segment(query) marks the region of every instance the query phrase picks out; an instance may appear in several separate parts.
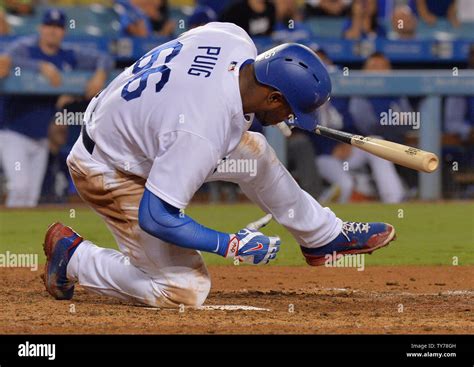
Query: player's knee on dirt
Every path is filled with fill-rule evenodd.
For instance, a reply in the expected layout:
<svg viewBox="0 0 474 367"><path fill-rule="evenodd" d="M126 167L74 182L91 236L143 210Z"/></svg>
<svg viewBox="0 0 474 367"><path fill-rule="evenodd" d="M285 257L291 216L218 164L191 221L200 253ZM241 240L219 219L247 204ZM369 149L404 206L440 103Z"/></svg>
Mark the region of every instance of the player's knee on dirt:
<svg viewBox="0 0 474 367"><path fill-rule="evenodd" d="M165 285L156 283L154 285L156 299L154 300L155 306L164 304L168 307L175 307L177 308L182 306L195 307L201 306L207 298L210 291L211 285L210 277L201 275L198 280L196 279L190 279L185 283L183 278L183 284L169 284Z"/></svg>

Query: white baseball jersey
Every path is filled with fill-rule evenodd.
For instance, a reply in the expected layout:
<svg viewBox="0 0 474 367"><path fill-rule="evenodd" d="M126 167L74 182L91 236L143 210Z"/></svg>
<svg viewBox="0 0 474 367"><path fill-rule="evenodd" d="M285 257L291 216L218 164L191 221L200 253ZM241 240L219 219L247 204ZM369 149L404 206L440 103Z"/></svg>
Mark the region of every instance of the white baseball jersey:
<svg viewBox="0 0 474 367"><path fill-rule="evenodd" d="M246 62L257 57L256 47L246 32L235 24L214 22L186 32L178 38L152 50L118 76L108 87L92 100L86 112L87 131L108 163L120 171L131 173L147 179L146 187L157 196L175 207L184 208L208 176L213 173L218 161L235 149L251 121L244 117L239 87L239 69Z"/></svg>

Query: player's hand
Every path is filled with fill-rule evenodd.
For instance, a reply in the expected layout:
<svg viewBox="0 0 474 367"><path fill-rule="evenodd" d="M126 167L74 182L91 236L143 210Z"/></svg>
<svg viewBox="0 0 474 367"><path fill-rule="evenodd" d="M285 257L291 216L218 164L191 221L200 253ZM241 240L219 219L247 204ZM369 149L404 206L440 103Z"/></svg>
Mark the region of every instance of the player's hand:
<svg viewBox="0 0 474 367"><path fill-rule="evenodd" d="M269 214L259 220L248 225L236 234L231 235L228 250L226 257L233 257L238 259L243 262L254 264L266 264L271 260L275 259L280 247L280 237L269 237L260 232L256 231L260 228L266 225L273 217Z"/></svg>
<svg viewBox="0 0 474 367"><path fill-rule="evenodd" d="M41 62L40 65L40 71L43 76L49 81L50 85L54 87L58 87L61 85L62 81L61 73L55 65L49 62Z"/></svg>

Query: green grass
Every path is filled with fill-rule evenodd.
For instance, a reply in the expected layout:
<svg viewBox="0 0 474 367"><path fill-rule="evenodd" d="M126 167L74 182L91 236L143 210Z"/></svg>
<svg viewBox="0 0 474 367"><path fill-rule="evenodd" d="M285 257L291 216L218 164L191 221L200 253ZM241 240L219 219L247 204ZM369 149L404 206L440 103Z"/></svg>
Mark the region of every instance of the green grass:
<svg viewBox="0 0 474 367"><path fill-rule="evenodd" d="M407 203L396 205L367 204L335 205L331 207L341 219L357 221L384 221L394 224L397 230L397 241L388 247L366 258L366 265L420 264L424 265L451 264L455 255L459 260L459 265L474 264L474 203L450 202L452 203ZM0 254L8 251L16 253L39 253L44 262L41 245L45 230L52 221L59 220L66 224L70 225L88 239L101 246L116 248L114 240L101 219L89 209L82 207L75 211L75 218L71 218L70 213L72 206L62 209L6 210L0 211ZM188 214L203 224L218 230L234 232L263 214L257 207L250 204L238 205L195 205L186 210ZM299 247L289 233L277 223L273 222L263 230L268 234L278 234L282 240L282 250L274 264L283 265L300 265L304 264ZM205 254L207 264L229 264L230 261L211 254Z"/></svg>

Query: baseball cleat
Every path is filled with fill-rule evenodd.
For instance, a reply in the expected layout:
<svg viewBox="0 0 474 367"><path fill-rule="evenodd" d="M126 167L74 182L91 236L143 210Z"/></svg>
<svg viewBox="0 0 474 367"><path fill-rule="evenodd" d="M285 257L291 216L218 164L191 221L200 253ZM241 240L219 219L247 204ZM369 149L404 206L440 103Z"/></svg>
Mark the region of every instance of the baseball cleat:
<svg viewBox="0 0 474 367"><path fill-rule="evenodd" d="M341 233L330 243L318 248L313 248L301 247L302 251L307 263L312 266L319 266L329 262L335 261L338 255L359 254L370 254L374 251L388 245L391 241L396 239L394 227L390 224L380 223L343 222Z"/></svg>
<svg viewBox="0 0 474 367"><path fill-rule="evenodd" d="M71 257L78 246L84 239L76 233L69 227L57 222L50 225L46 233L43 247L47 260L45 266L45 272L43 275L43 279L46 289L50 295L59 300L68 300L72 298L74 291L74 282L67 280L67 266Z"/></svg>

